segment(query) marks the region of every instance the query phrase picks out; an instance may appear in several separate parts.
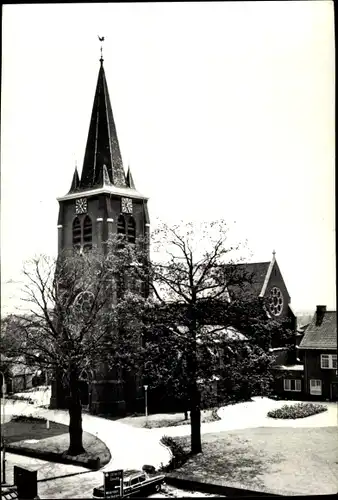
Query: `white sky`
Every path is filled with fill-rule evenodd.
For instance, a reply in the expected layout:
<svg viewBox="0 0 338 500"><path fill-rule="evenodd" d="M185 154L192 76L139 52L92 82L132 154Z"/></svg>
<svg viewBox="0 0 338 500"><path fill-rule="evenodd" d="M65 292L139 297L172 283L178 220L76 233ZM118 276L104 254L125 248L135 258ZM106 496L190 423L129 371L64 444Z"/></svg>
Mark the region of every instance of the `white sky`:
<svg viewBox="0 0 338 500"><path fill-rule="evenodd" d="M231 224L236 221L236 237L249 242L253 261L269 261L274 249L295 309L313 310L318 303L335 309L334 142L334 25L333 2L319 1L182 3L5 5L3 9L1 154L1 254L2 312L10 311L17 298L17 285L5 285L8 280L17 280L24 260L37 253L56 254L58 205L56 198L69 190L76 159L81 171L99 66L100 44L96 35L104 35L104 65L125 167L130 163L137 189L150 197L149 206L151 219L158 217L165 221L226 219Z"/></svg>

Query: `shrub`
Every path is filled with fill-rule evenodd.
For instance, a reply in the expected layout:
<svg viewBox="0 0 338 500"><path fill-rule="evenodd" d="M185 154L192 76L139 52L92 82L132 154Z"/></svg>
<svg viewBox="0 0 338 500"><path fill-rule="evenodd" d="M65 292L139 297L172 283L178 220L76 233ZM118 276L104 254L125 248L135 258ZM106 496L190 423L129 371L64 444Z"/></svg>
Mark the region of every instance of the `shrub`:
<svg viewBox="0 0 338 500"><path fill-rule="evenodd" d="M44 417L28 415L13 415L11 419L11 421L22 422L29 422L33 423L38 421L39 422L46 422L46 420Z"/></svg>
<svg viewBox="0 0 338 500"><path fill-rule="evenodd" d="M166 466L161 466L160 470L166 472L170 471L181 466L187 460L188 454L184 450L182 446L173 438L169 436L163 436L160 441L164 445L168 447L171 451L173 456L168 465Z"/></svg>
<svg viewBox="0 0 338 500"><path fill-rule="evenodd" d="M30 397L26 396L22 396L12 395L7 399L9 399L17 401L25 401L29 403L30 404L34 404L34 400Z"/></svg>
<svg viewBox="0 0 338 500"><path fill-rule="evenodd" d="M309 403L300 403L293 405L283 405L282 407L268 412L267 416L271 418L280 419L292 419L303 418L323 412L327 411L327 407L319 404Z"/></svg>

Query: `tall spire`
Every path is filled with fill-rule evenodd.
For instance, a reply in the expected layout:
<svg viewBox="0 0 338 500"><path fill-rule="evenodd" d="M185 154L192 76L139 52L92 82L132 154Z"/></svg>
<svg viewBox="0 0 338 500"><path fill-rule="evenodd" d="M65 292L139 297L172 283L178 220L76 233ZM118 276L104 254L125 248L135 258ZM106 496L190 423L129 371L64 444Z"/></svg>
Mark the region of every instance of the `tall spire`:
<svg viewBox="0 0 338 500"><path fill-rule="evenodd" d="M103 179L102 174L104 164L106 167L110 182L117 187L127 187L119 144L110 100L108 90L103 64L102 52L101 50L100 66L92 111L85 153L80 186L84 188L98 187L102 183Z"/></svg>

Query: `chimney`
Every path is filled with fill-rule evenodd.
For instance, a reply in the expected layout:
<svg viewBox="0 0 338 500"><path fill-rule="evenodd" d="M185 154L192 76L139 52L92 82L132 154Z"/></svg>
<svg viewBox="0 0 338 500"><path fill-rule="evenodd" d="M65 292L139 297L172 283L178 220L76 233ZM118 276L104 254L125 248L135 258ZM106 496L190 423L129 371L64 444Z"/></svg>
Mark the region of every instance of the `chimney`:
<svg viewBox="0 0 338 500"><path fill-rule="evenodd" d="M316 310L316 326L320 326L322 323L326 310L326 306L324 305L317 305Z"/></svg>

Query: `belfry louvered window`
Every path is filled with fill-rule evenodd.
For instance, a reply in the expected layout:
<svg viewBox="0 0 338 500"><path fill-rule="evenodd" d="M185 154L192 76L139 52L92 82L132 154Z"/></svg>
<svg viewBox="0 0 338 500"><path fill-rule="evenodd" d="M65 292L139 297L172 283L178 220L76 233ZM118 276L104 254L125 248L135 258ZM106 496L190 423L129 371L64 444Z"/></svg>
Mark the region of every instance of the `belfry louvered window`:
<svg viewBox="0 0 338 500"><path fill-rule="evenodd" d="M82 220L78 217L75 218L73 222L73 228L72 234L73 248L77 250L81 250L86 251L92 249L92 238L93 234L92 229L92 221L88 215Z"/></svg>
<svg viewBox="0 0 338 500"><path fill-rule="evenodd" d="M73 230L72 234L73 238L73 246L76 248L80 248L81 246L81 241L82 237L81 230L81 225L80 221L78 217L76 217L73 222Z"/></svg>
<svg viewBox="0 0 338 500"><path fill-rule="evenodd" d="M92 223L90 217L87 215L84 220L83 225L83 247L85 251L91 249L92 247Z"/></svg>
<svg viewBox="0 0 338 500"><path fill-rule="evenodd" d="M126 227L125 220L123 215L121 215L118 217L117 226L117 234L124 235L125 235L126 231Z"/></svg>
<svg viewBox="0 0 338 500"><path fill-rule="evenodd" d="M134 217L129 217L127 228L127 232L128 242L131 243L135 243L136 237L136 227L135 220L132 218Z"/></svg>

